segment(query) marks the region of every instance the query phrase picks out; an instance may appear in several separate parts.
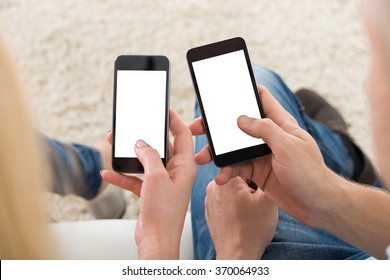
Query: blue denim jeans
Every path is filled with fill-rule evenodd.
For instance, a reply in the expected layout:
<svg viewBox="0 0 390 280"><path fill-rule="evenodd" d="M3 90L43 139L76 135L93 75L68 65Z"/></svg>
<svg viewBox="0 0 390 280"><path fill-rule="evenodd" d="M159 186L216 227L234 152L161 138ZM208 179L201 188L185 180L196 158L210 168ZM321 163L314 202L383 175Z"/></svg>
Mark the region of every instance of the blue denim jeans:
<svg viewBox="0 0 390 280"><path fill-rule="evenodd" d="M333 259L364 259L370 256L322 229L307 227L280 209L279 214L279 221L273 241L267 248L262 259L298 259L302 260ZM330 169L350 179L353 174L353 162L342 140L337 133L330 130L325 126L308 117L304 111L300 102L277 74L259 65L253 65L256 82L265 86L287 111L295 117L301 127L310 133L317 143L320 149L325 162ZM192 191L191 204L192 222L195 259L214 259L216 255L212 240L206 223L204 206L205 190L208 183L214 179L220 168L211 163L203 166L198 166L198 174ZM195 149L197 153L208 143L205 135L196 137ZM197 103L195 109L195 116L199 117L200 113Z"/></svg>
<svg viewBox="0 0 390 280"><path fill-rule="evenodd" d="M68 144L52 139L45 137L42 138L47 149L52 171L52 191L62 195L71 194L75 194L86 199L91 199L95 197L99 190L101 182L100 170L102 169L102 162L100 154L96 148L80 144Z"/></svg>

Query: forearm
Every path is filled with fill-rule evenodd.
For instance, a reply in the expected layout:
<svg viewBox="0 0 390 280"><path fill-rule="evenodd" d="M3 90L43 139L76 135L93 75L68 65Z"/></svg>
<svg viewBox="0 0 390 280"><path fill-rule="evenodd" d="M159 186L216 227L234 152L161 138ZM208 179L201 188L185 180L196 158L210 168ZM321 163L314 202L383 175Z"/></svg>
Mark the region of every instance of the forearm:
<svg viewBox="0 0 390 280"><path fill-rule="evenodd" d="M324 229L375 257L380 259L386 258L385 249L390 243L390 193L367 186L357 184L346 180L338 176L334 176L331 181L333 186L329 186L329 191L326 197L322 198L327 202L328 207L315 211L314 226Z"/></svg>

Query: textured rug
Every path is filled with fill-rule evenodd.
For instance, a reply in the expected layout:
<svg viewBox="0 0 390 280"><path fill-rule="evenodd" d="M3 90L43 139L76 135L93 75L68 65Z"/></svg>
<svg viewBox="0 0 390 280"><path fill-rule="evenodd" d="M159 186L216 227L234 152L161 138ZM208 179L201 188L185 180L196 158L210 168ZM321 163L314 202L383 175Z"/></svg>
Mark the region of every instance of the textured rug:
<svg viewBox="0 0 390 280"><path fill-rule="evenodd" d="M42 132L52 137L74 142L91 143L103 137L111 127L113 64L115 57L121 54L163 54L169 57L171 64L171 105L187 123L193 118L194 93L185 59L186 51L191 47L239 35L246 40L252 61L278 71L293 90L303 87L309 87L318 91L340 110L351 126L350 131L369 156L373 156L369 134L368 112L365 104L364 87L365 73L368 61L368 49L356 2L343 0L272 0L242 1L228 0L220 1L198 0L181 1L133 0L100 1L2 0L0 4L0 24L11 47L26 87L32 110ZM83 200L74 196L64 197L54 196L52 205L56 220L92 219ZM124 218L137 216L137 199L125 192L129 207Z"/></svg>

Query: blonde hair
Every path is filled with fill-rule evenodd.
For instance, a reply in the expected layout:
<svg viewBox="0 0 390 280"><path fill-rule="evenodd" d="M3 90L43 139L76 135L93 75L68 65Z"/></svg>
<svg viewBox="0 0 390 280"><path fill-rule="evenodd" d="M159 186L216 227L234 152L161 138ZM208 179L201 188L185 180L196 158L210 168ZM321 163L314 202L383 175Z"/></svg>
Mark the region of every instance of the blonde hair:
<svg viewBox="0 0 390 280"><path fill-rule="evenodd" d="M23 98L23 91L4 43L0 37L0 125L1 129L0 144L0 259L46 259L54 257L53 245L48 226L48 218L43 201L43 191L48 182L47 177L50 172L45 170L44 157L39 142L39 134L34 129Z"/></svg>

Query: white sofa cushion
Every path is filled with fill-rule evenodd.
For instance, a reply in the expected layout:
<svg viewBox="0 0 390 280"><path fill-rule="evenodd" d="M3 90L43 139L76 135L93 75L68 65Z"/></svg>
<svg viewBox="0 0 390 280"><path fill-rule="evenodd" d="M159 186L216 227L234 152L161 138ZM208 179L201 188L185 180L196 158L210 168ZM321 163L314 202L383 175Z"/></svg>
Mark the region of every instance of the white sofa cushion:
<svg viewBox="0 0 390 280"><path fill-rule="evenodd" d="M134 238L134 233L137 220L113 219L115 220L91 220L85 221L63 222L55 223L51 225L55 235L62 259L72 259L79 260L83 259L98 260L102 259L106 260L111 259L119 260L128 259L137 259L137 247ZM193 259L192 231L190 214L187 214L183 231L181 242L180 259Z"/></svg>

